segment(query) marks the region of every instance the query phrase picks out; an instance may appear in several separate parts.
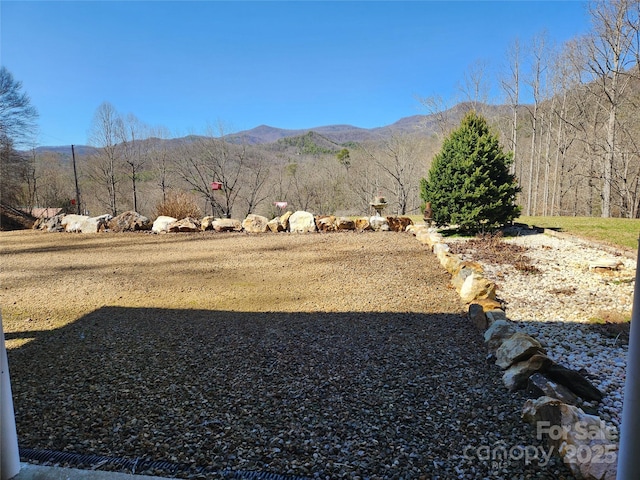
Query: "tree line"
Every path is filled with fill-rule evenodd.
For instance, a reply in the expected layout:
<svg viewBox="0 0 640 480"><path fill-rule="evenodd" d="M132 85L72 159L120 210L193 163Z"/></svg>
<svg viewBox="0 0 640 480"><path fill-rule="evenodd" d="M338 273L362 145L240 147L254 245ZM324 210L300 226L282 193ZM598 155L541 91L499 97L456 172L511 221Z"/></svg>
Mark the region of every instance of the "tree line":
<svg viewBox="0 0 640 480"><path fill-rule="evenodd" d="M149 126L132 114L121 114L107 101L97 108L91 127L90 143L95 150L78 156L78 176L81 198L76 199L73 174L68 153L38 152L35 148L18 154L15 143L24 144L24 134L32 127L37 115L27 102L8 127L4 126L8 100L22 100L19 81L2 79L9 73L3 68L0 78L0 153L2 161L2 202L21 207L69 207L72 199L92 214L117 213L132 209L152 217L172 191L188 192L206 214L241 217L249 213L278 214L275 202L288 202L290 208L309 210L318 213L361 214L368 212L373 196L384 195L389 202L388 213L409 214L421 212L420 180L427 175L434 155L468 109L485 116L506 150L512 152L511 172L521 185L518 201L524 215L559 215L640 217L640 120L637 115L640 98L640 0L593 1L588 8L593 27L587 34L553 46L544 33L526 41L515 39L504 56L501 68L490 69L483 60L472 64L461 81L459 98L445 100L435 96L420 99L426 111L424 127L411 132L398 132L356 144L338 144L309 135L269 145L242 145L227 138L222 125L203 135L173 138L166 128ZM500 100L491 96L489 92L500 90ZM221 188L211 189L213 181Z"/></svg>

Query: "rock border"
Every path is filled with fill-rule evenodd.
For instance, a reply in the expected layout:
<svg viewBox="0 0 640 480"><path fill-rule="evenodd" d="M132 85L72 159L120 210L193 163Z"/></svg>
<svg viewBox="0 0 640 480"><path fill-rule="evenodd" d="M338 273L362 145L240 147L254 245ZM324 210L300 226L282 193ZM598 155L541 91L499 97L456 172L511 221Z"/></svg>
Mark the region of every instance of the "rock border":
<svg viewBox="0 0 640 480"><path fill-rule="evenodd" d="M300 233L350 231L385 231L404 232L408 226L413 225L413 221L408 216L377 216L352 218L330 215L315 215L306 211L287 212L270 220L263 216L251 213L243 220L207 216L201 219L188 217L182 219L166 216L159 216L152 222L147 218L133 211L128 211L114 217L108 214L95 217L71 214L63 214L44 219L40 219L34 224L33 229L54 232L92 233L111 232L150 231L158 234L188 232L196 232L212 230L216 232L277 233L281 232Z"/></svg>
<svg viewBox="0 0 640 480"><path fill-rule="evenodd" d="M547 356L543 345L532 337L518 330L517 323L508 319L503 307L496 297L496 285L484 277L482 266L476 262L464 261L460 256L452 254L442 235L435 228L424 225L413 225L406 228L420 243L431 249L442 265L451 275L451 282L463 302L468 305L468 317L471 323L483 333L488 350L488 356L503 372L502 381L510 391L525 389L534 397L525 402L522 413L523 420L536 426L537 439L545 438L550 447L559 455L576 478L588 480L615 480L617 471L618 433L615 428L608 427L600 417L588 414L578 407L581 398L588 401L600 401L603 397L602 393L578 372L556 363Z"/></svg>

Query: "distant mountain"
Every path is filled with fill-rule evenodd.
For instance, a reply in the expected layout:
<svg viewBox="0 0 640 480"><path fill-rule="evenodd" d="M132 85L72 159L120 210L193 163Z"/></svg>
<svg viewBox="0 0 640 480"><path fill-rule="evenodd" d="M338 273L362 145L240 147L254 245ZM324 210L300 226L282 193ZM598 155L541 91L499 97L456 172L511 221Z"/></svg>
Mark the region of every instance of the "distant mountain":
<svg viewBox="0 0 640 480"><path fill-rule="evenodd" d="M71 145L64 146L44 146L36 147L35 150L38 153L48 152L60 154L71 157L72 153ZM94 147L82 145L74 145L75 154L85 156L94 153L97 149Z"/></svg>
<svg viewBox="0 0 640 480"><path fill-rule="evenodd" d="M331 150L336 147L328 146L322 142L329 142L337 146L353 143L359 143L384 139L394 134L409 134L418 132L427 135L437 132L439 119L444 118L451 124L457 124L471 107L470 103L461 103L448 110L437 115L416 115L402 118L393 124L375 128L367 129L349 125L333 125L316 127L305 129L282 129L266 125L261 125L252 129L226 135L225 139L231 143L251 145L260 145L275 144L283 139L294 137L303 137L310 132L318 134L322 139L319 144ZM482 111L489 119L500 114L504 114L509 107L502 105L482 105ZM71 158L71 146L44 146L35 148L37 152L49 152L60 153ZM165 140L152 139L155 141L167 141L171 146L193 142L202 137L191 135L190 136ZM87 155L97 151L94 147L78 145L74 147L77 155ZM314 139L314 143L318 144L318 139Z"/></svg>

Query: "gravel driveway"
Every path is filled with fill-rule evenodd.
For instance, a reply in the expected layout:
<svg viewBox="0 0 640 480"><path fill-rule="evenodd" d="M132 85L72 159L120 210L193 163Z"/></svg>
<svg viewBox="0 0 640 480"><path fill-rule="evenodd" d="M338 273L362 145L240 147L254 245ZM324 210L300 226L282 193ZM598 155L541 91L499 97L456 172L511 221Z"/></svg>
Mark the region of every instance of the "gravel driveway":
<svg viewBox="0 0 640 480"><path fill-rule="evenodd" d="M506 392L496 366L487 363L481 336L465 319L456 292L448 287L448 277L435 258L410 235L390 233L290 235L79 235L24 232L0 235L4 247L1 296L21 447L167 462L189 466L176 476L200 479L195 467L268 472L318 478L512 478L571 479L558 459L526 462L519 454L547 448L519 418L524 396ZM506 461L486 459L486 452L508 452ZM158 469L138 473L168 474ZM223 478L211 473L205 478Z"/></svg>

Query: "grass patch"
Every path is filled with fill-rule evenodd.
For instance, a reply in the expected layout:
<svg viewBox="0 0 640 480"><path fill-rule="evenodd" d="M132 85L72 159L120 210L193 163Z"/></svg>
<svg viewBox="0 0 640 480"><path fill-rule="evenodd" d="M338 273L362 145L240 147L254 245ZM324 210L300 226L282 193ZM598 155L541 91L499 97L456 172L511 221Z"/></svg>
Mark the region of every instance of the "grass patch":
<svg viewBox="0 0 640 480"><path fill-rule="evenodd" d="M557 217L521 216L516 222L560 231L588 239L634 249L638 249L638 237L640 233L640 219L607 218L593 217Z"/></svg>

